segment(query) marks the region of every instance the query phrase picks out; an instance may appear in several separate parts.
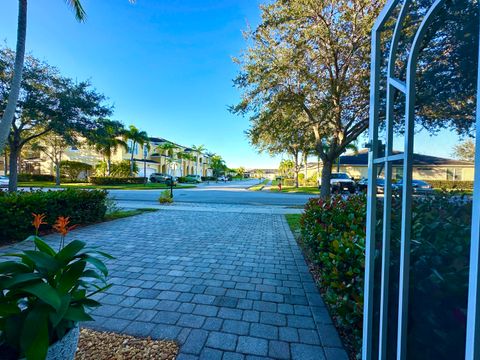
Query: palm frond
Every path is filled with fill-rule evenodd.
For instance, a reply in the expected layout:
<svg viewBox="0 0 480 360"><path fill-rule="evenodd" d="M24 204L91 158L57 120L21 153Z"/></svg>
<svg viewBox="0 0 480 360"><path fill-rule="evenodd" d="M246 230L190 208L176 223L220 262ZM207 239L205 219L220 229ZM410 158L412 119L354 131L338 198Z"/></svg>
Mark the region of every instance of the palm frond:
<svg viewBox="0 0 480 360"><path fill-rule="evenodd" d="M76 19L80 22L82 22L84 21L86 17L86 13L82 5L80 0L65 0L66 3L74 10Z"/></svg>

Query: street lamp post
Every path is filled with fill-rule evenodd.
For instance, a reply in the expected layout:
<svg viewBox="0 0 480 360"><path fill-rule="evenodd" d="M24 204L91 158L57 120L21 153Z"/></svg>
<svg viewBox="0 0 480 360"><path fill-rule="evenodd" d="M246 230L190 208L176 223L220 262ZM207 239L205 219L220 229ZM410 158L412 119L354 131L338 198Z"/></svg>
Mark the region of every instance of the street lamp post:
<svg viewBox="0 0 480 360"><path fill-rule="evenodd" d="M170 165L170 166L172 173L170 181L170 198L173 198L173 189L174 175L177 166L177 162L172 162Z"/></svg>

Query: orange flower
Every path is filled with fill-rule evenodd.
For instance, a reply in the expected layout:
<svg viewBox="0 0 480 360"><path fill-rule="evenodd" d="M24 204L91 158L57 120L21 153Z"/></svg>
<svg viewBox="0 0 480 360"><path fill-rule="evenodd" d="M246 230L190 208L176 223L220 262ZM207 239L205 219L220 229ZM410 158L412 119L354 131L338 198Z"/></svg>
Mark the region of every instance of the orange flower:
<svg viewBox="0 0 480 360"><path fill-rule="evenodd" d="M44 225L48 223L44 221L46 216L45 214L38 214L32 213L34 219L32 222L32 224L35 228L38 233L38 231L41 225Z"/></svg>
<svg viewBox="0 0 480 360"><path fill-rule="evenodd" d="M77 225L74 225L69 227L70 219L69 217L65 217L61 216L59 217L58 217L54 225L53 226L54 229L63 236L66 236L69 232L77 227Z"/></svg>

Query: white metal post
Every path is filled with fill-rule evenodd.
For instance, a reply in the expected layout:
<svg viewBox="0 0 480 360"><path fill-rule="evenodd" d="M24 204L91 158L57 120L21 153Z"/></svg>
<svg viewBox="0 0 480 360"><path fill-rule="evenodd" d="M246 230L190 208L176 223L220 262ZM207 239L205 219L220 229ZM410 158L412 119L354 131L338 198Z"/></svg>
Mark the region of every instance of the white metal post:
<svg viewBox="0 0 480 360"><path fill-rule="evenodd" d="M476 141L474 187L471 232L469 282L467 316L466 341L466 347L465 360L480 360L480 257L480 149L480 100L479 96L480 86L480 48L479 50L477 76L477 93L476 116Z"/></svg>

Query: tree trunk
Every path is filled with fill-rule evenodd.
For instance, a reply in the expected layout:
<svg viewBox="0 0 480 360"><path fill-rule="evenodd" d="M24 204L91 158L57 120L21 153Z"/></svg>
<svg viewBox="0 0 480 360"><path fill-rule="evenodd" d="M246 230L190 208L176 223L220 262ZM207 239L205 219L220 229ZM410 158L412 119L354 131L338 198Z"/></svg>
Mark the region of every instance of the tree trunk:
<svg viewBox="0 0 480 360"><path fill-rule="evenodd" d="M60 170L60 163L61 162L57 161L55 163L55 170L56 176L55 180L56 186L60 186L61 171Z"/></svg>
<svg viewBox="0 0 480 360"><path fill-rule="evenodd" d="M27 0L19 0L18 26L17 31L17 40L13 79L11 84L6 107L0 123L0 153L4 150L13 120L20 92L25 53L26 34L27 24Z"/></svg>
<svg viewBox="0 0 480 360"><path fill-rule="evenodd" d="M308 155L306 152L304 155L304 186L307 186L308 167L308 162L307 164L308 159Z"/></svg>
<svg viewBox="0 0 480 360"><path fill-rule="evenodd" d="M107 168L107 174L110 178L111 174L111 159L112 158L108 157L106 162Z"/></svg>
<svg viewBox="0 0 480 360"><path fill-rule="evenodd" d="M330 194L331 193L330 188L330 183L333 164L334 163L330 160L323 160L322 158L323 166L322 170L321 183L320 196L322 199L326 199Z"/></svg>
<svg viewBox="0 0 480 360"><path fill-rule="evenodd" d="M130 163L130 177L133 177L134 163L134 154L135 144L133 144L132 151L132 153Z"/></svg>
<svg viewBox="0 0 480 360"><path fill-rule="evenodd" d="M9 192L13 192L17 191L18 183L18 161L20 150L21 149L14 149L13 146L10 152L9 171Z"/></svg>
<svg viewBox="0 0 480 360"><path fill-rule="evenodd" d="M7 151L5 151L4 156L4 175L7 176L8 174L8 155Z"/></svg>
<svg viewBox="0 0 480 360"><path fill-rule="evenodd" d="M297 151L294 155L294 160L295 164L294 169L294 179L295 187L298 188L299 186L299 173L300 169L298 156L298 152Z"/></svg>

